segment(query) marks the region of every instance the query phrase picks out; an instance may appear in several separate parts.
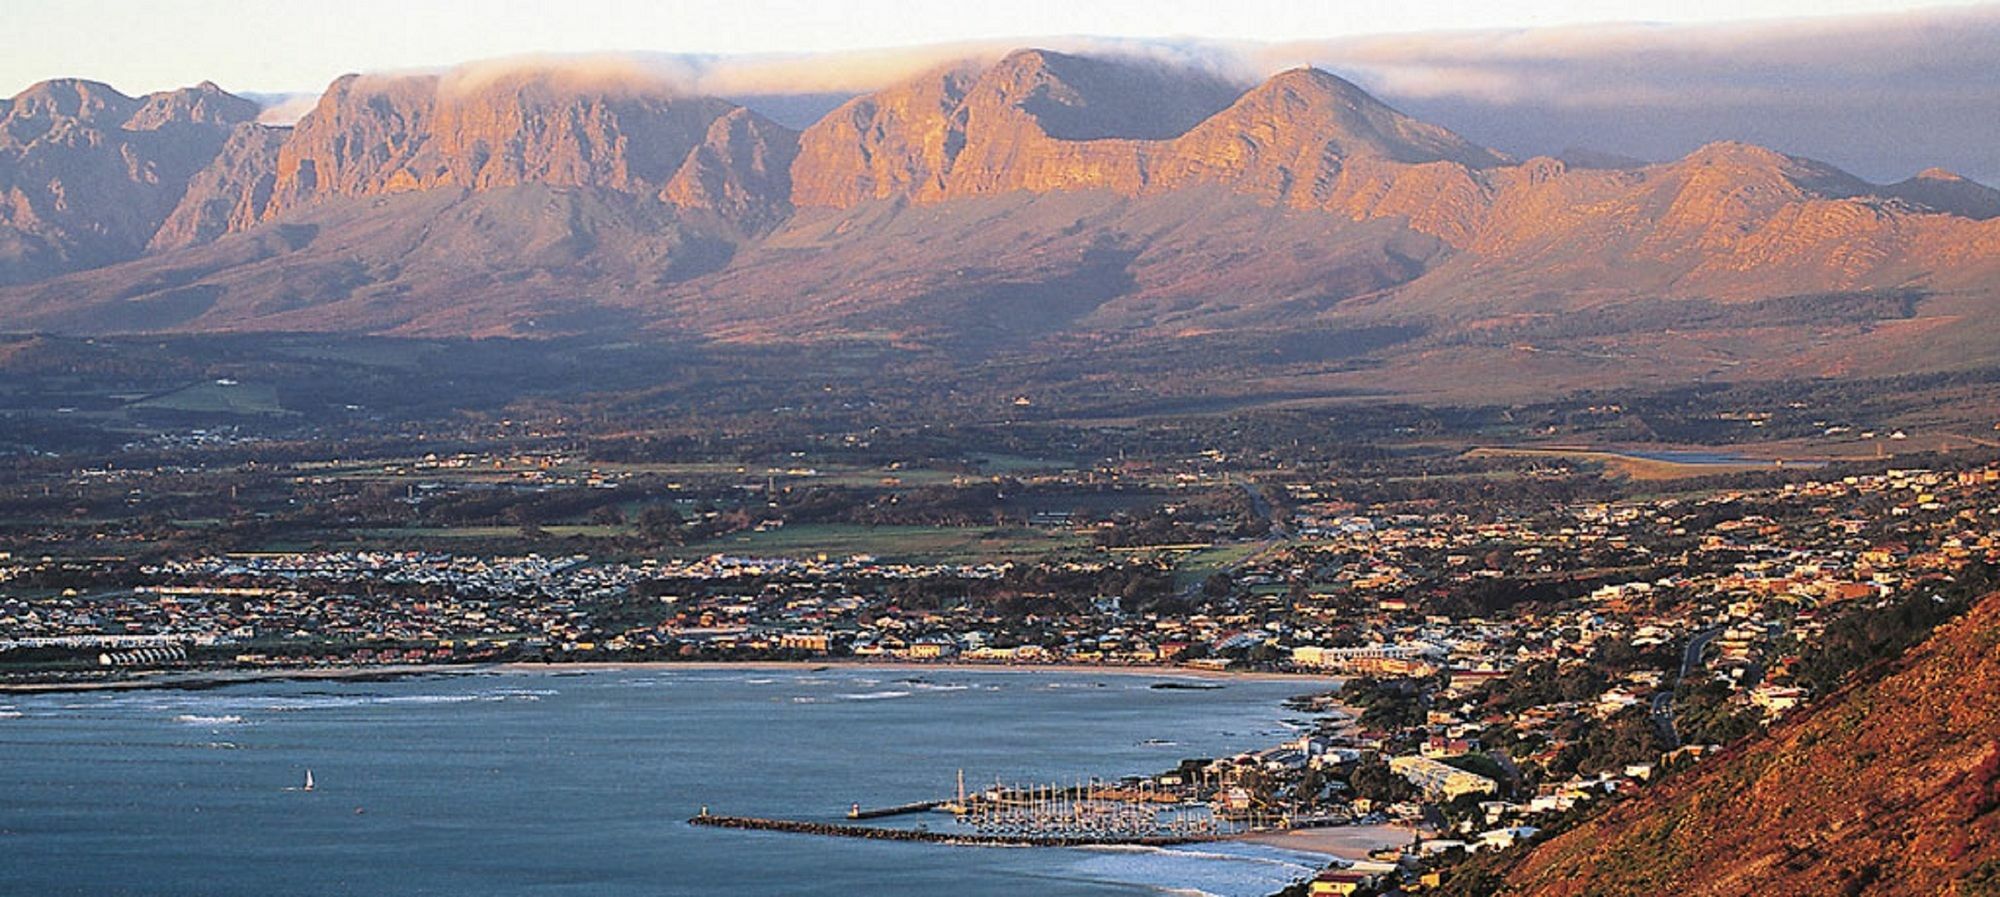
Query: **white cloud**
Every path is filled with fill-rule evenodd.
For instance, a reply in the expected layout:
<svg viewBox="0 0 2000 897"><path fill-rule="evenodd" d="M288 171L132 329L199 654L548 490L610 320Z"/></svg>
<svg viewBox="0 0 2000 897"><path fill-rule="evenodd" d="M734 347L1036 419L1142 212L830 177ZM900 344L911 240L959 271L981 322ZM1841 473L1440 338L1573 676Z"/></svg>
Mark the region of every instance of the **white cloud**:
<svg viewBox="0 0 2000 897"><path fill-rule="evenodd" d="M262 107L257 120L264 125L285 126L293 125L318 103L318 95L306 93L283 94L251 95L247 98L255 101Z"/></svg>
<svg viewBox="0 0 2000 897"><path fill-rule="evenodd" d="M989 40L873 50L730 56L642 53L516 56L423 72L384 73L385 79L424 74L446 92L470 90L509 78L581 89L692 93L745 99L851 95L871 91L948 64L991 61L1021 46L1131 57L1204 69L1247 85L1282 69L1308 63L1347 76L1397 106L1515 154L1551 153L1575 145L1655 159L1673 157L1710 140L1737 138L1823 159L1879 180L1895 179L1937 163L1983 179L2000 179L2000 141L1991 140L1992 122L2000 121L2000 5L1891 14L1719 24L1621 24L1381 35L1279 43L1065 37ZM311 103L287 98L267 104L266 119L278 123L301 114Z"/></svg>

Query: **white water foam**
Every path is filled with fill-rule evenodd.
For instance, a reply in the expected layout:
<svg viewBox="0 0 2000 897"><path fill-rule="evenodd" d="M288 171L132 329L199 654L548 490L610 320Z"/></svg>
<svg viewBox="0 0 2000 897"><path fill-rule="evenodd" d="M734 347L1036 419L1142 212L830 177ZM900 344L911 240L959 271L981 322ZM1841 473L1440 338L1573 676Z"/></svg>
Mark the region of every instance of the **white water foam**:
<svg viewBox="0 0 2000 897"><path fill-rule="evenodd" d="M187 714L183 713L174 717L175 722L184 724L212 726L238 725L246 723L245 717L233 714L219 715L213 715Z"/></svg>
<svg viewBox="0 0 2000 897"><path fill-rule="evenodd" d="M1067 871L1076 877L1136 884L1162 894L1208 895L1212 897L1263 897L1312 874L1321 868L1302 857L1252 846L1213 846L1202 848L1113 845L1078 849L1086 857Z"/></svg>

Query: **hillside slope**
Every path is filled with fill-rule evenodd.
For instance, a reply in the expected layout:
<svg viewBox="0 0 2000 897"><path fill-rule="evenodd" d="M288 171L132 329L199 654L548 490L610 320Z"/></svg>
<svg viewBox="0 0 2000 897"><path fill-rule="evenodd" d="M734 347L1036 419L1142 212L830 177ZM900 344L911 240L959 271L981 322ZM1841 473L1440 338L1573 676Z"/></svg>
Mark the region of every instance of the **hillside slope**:
<svg viewBox="0 0 2000 897"><path fill-rule="evenodd" d="M1768 732L1536 848L1507 874L1508 894L1559 896L1655 894L1702 895L2000 895L2000 688L2000 594L1993 594L1904 656L1889 675L1833 695Z"/></svg>

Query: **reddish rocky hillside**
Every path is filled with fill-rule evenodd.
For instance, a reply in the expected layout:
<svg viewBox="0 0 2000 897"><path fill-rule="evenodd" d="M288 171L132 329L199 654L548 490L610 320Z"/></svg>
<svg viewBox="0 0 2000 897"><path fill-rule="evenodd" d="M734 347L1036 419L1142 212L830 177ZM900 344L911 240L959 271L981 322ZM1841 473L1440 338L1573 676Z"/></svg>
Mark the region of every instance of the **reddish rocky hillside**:
<svg viewBox="0 0 2000 897"><path fill-rule="evenodd" d="M1538 895L1797 895L2000 895L2000 688L2000 594L1995 594L1906 654L1890 675L1831 697L1759 736L1536 848L1506 873L1509 894Z"/></svg>
<svg viewBox="0 0 2000 897"><path fill-rule="evenodd" d="M766 212L783 207L792 133L728 102L621 85L567 84L552 78L522 75L462 84L432 76L380 77L348 76L338 80L284 142L277 158L273 193L260 221L325 200L443 189L492 190L525 185L590 188L687 204L756 203ZM740 195L731 198L722 180L736 179Z"/></svg>
<svg viewBox="0 0 2000 897"><path fill-rule="evenodd" d="M1013 192L1104 190L1124 195L1160 194L1202 185L1222 185L1271 205L1338 210L1356 217L1378 217L1386 204L1400 214L1437 201L1451 186L1413 176L1401 193L1425 193L1423 201L1384 195L1383 183L1411 173L1406 167L1382 171L1379 162L1409 166L1445 160L1463 167L1497 164L1501 157L1438 127L1404 117L1339 77L1308 68L1285 72L1239 96L1204 77L1039 51L1020 51L983 70L947 69L840 107L803 134L795 176L799 205L851 206L870 199L906 198L928 203Z"/></svg>

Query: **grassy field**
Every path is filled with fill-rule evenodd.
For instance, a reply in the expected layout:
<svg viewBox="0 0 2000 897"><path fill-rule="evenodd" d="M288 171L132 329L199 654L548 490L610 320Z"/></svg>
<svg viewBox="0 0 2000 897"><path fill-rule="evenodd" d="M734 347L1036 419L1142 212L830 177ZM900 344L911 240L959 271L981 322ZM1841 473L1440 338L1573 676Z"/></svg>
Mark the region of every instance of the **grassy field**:
<svg viewBox="0 0 2000 897"><path fill-rule="evenodd" d="M1266 543L1247 542L1214 545L1182 556L1174 568L1175 589L1182 590L1196 587L1213 574L1235 566L1268 547Z"/></svg>
<svg viewBox="0 0 2000 897"><path fill-rule="evenodd" d="M1035 559L1052 551L1085 545L1084 540L1070 533L1019 527L994 528L980 527L865 526L846 524L793 525L761 533L743 533L665 551L668 556L697 557L720 553L775 557L811 558L823 554L833 559L865 553L889 561L953 563Z"/></svg>
<svg viewBox="0 0 2000 897"><path fill-rule="evenodd" d="M455 467L420 467L418 458L378 459L316 470L320 476L354 480L417 479L442 483L497 482L512 481L519 473L532 472L553 476L580 477L594 472L609 475L650 475L683 480L725 479L750 483L773 482L779 485L877 486L890 477L905 487L947 484L959 479L983 479L985 475L966 475L930 469L896 469L850 466L811 466L812 474L793 473L767 464L746 465L716 462L637 463L574 461L548 466L508 461L496 466L490 463Z"/></svg>
<svg viewBox="0 0 2000 897"><path fill-rule="evenodd" d="M420 366L426 353L433 350L426 344L389 340L360 341L350 340L339 340L277 347L276 352L281 355L304 359L341 362L376 367L415 369Z"/></svg>
<svg viewBox="0 0 2000 897"><path fill-rule="evenodd" d="M968 457L982 472L993 475L1009 475L1037 471L1062 470L1079 466L1073 459L1048 459L989 453L972 453Z"/></svg>
<svg viewBox="0 0 2000 897"><path fill-rule="evenodd" d="M1603 450L1555 448L1482 447L1467 451L1468 458L1545 458L1580 461L1601 465L1607 475L1618 476L1637 481L1655 481L1774 469L1773 462L1751 460L1723 463L1698 463L1644 458Z"/></svg>
<svg viewBox="0 0 2000 897"><path fill-rule="evenodd" d="M226 386L212 381L202 381L176 390L133 403L131 408L242 415L280 415L289 413L280 404L275 387L267 384L240 383Z"/></svg>
<svg viewBox="0 0 2000 897"><path fill-rule="evenodd" d="M426 539L459 540L470 539L507 539L520 537L522 530L517 526L463 526L459 527L422 527L359 529L353 531L355 535L365 539L397 540ZM608 538L630 535L634 528L624 525L575 525L553 524L541 528L549 536L559 538L577 537Z"/></svg>

